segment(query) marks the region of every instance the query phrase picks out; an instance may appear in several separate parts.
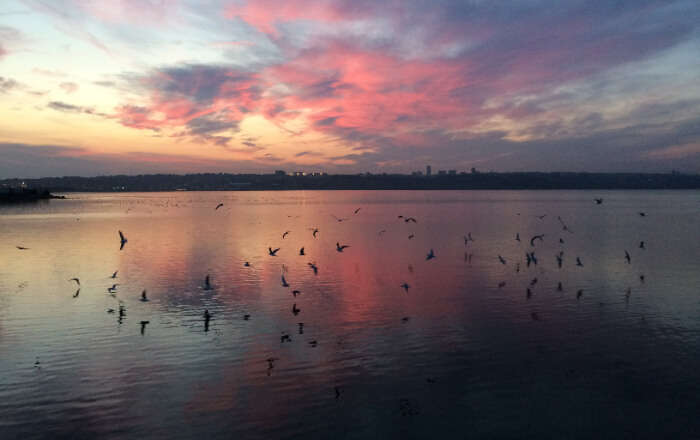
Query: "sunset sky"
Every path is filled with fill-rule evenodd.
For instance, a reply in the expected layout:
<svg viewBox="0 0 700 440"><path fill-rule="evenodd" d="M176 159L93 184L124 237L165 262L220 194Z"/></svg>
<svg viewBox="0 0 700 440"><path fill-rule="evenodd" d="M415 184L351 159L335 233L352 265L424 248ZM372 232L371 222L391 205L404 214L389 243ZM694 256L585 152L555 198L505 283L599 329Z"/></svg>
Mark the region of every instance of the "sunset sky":
<svg viewBox="0 0 700 440"><path fill-rule="evenodd" d="M511 0L380 1L376 0L275 1L271 0L5 0L0 3L0 178L170 172L268 172L275 169L338 172L408 172L426 167L507 171L700 171L700 2L696 0Z"/></svg>

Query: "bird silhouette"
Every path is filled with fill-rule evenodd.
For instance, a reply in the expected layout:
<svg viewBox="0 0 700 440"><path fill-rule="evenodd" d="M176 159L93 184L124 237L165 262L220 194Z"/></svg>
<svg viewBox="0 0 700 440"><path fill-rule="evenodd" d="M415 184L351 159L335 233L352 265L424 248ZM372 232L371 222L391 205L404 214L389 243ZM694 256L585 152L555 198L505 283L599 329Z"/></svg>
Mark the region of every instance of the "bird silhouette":
<svg viewBox="0 0 700 440"><path fill-rule="evenodd" d="M300 256L304 256L305 254L304 247L301 247L299 253Z"/></svg>
<svg viewBox="0 0 700 440"><path fill-rule="evenodd" d="M225 205L223 203L219 203L215 208L215 210L217 210Z"/></svg>
<svg viewBox="0 0 700 440"><path fill-rule="evenodd" d="M107 289L109 293L113 293L116 292L118 284L113 284L112 286Z"/></svg>
<svg viewBox="0 0 700 440"><path fill-rule="evenodd" d="M557 289L557 291L561 291L563 290L563 286L561 282L558 282Z"/></svg>
<svg viewBox="0 0 700 440"><path fill-rule="evenodd" d="M526 288L526 298L529 299L531 298L532 294L532 292L530 288L528 288L530 287Z"/></svg>
<svg viewBox="0 0 700 440"><path fill-rule="evenodd" d="M296 303L294 303L292 308L292 312L294 316L296 316L300 313L300 309L297 307Z"/></svg>
<svg viewBox="0 0 700 440"><path fill-rule="evenodd" d="M285 231L282 235L282 239L286 239L284 238L292 231Z"/></svg>
<svg viewBox="0 0 700 440"><path fill-rule="evenodd" d="M338 241L336 244L336 250L339 252L344 252L342 251L350 246L348 245L343 245L341 246Z"/></svg>
<svg viewBox="0 0 700 440"><path fill-rule="evenodd" d="M335 219L337 220L335 221L342 222L348 220L347 218L340 218L336 216L331 214L331 216Z"/></svg>
<svg viewBox="0 0 700 440"><path fill-rule="evenodd" d="M646 216L646 213L644 212L639 212L639 214L638 212L639 216L644 217Z"/></svg>
<svg viewBox="0 0 700 440"><path fill-rule="evenodd" d="M81 281L77 278L72 278L67 281L75 281L79 287L81 285L80 282Z"/></svg>
<svg viewBox="0 0 700 440"><path fill-rule="evenodd" d="M110 278L115 279L117 277L118 271L115 271L111 276Z"/></svg>
<svg viewBox="0 0 700 440"><path fill-rule="evenodd" d="M576 257L576 265L582 267L583 267L583 264L580 258L581 257Z"/></svg>
<svg viewBox="0 0 700 440"><path fill-rule="evenodd" d="M284 287L289 287L289 285L286 280L283 274L281 277L281 285Z"/></svg>
<svg viewBox="0 0 700 440"><path fill-rule="evenodd" d="M121 230L119 230L118 233L120 237L120 250L122 250L127 242L128 241L125 236Z"/></svg>
<svg viewBox="0 0 700 440"><path fill-rule="evenodd" d="M407 223L410 222L417 223L416 219L412 217L407 217L403 220Z"/></svg>
<svg viewBox="0 0 700 440"><path fill-rule="evenodd" d="M360 207L361 208L357 208L354 212L354 214L358 214L359 212L362 208Z"/></svg>
<svg viewBox="0 0 700 440"><path fill-rule="evenodd" d="M409 240L414 238L415 235L414 234L410 234L408 237Z"/></svg>
<svg viewBox="0 0 700 440"><path fill-rule="evenodd" d="M430 260L436 257L435 256L433 249L430 249L430 250L426 257L426 260Z"/></svg>
<svg viewBox="0 0 700 440"><path fill-rule="evenodd" d="M405 291L407 293L410 287L407 283L404 282L400 287L402 287Z"/></svg>
<svg viewBox="0 0 700 440"><path fill-rule="evenodd" d="M247 261L245 262L244 263L244 267L249 267L252 265Z"/></svg>
<svg viewBox="0 0 700 440"><path fill-rule="evenodd" d="M536 217L540 220L542 220L548 215L546 214L542 215L537 215Z"/></svg>
<svg viewBox="0 0 700 440"><path fill-rule="evenodd" d="M148 302L149 301L147 297L147 291L144 289L142 292L140 301L144 302Z"/></svg>
<svg viewBox="0 0 700 440"><path fill-rule="evenodd" d="M504 281L500 282L499 281L498 288L501 288L505 286L506 284L506 282Z"/></svg>
<svg viewBox="0 0 700 440"><path fill-rule="evenodd" d="M319 229L315 228L314 228L312 232L313 237L316 238L316 236L319 231Z"/></svg>
<svg viewBox="0 0 700 440"><path fill-rule="evenodd" d="M544 234L539 234L541 235L536 235L531 238L530 242L531 246L533 246L534 248L534 244L535 240L538 240L543 241Z"/></svg>
<svg viewBox="0 0 700 440"><path fill-rule="evenodd" d="M21 246L16 246L17 249L22 250L29 250L30 248L25 247Z"/></svg>
<svg viewBox="0 0 700 440"><path fill-rule="evenodd" d="M645 249L645 243L644 241L640 241L639 246L640 249Z"/></svg>
<svg viewBox="0 0 700 440"><path fill-rule="evenodd" d="M562 227L562 230L570 233L574 233L569 228L564 222L559 215L558 217L557 215L557 219Z"/></svg>
<svg viewBox="0 0 700 440"><path fill-rule="evenodd" d="M79 296L80 292L80 288L78 288L73 295L73 298L77 298Z"/></svg>
<svg viewBox="0 0 700 440"><path fill-rule="evenodd" d="M307 263L309 267L313 270L314 274L317 275L318 273L318 268L315 263Z"/></svg>
<svg viewBox="0 0 700 440"><path fill-rule="evenodd" d="M603 198L594 198L595 203L599 205L603 203Z"/></svg>
<svg viewBox="0 0 700 440"><path fill-rule="evenodd" d="M144 335L146 326L148 323L149 325L149 321L140 321L141 328L140 332L142 336Z"/></svg>
<svg viewBox="0 0 700 440"><path fill-rule="evenodd" d="M277 248L273 250L270 246L268 249L269 256L276 256L276 254L280 249L281 248Z"/></svg>
<svg viewBox="0 0 700 440"><path fill-rule="evenodd" d="M631 257L628 251L626 249L625 251L625 258L628 264L632 263L631 262Z"/></svg>
<svg viewBox="0 0 700 440"><path fill-rule="evenodd" d="M211 290L212 288L212 286L210 282L210 276L208 273L205 278L205 281L204 290Z"/></svg>
<svg viewBox="0 0 700 440"><path fill-rule="evenodd" d="M577 300L581 298L583 294L583 289L579 289L576 296Z"/></svg>
<svg viewBox="0 0 700 440"><path fill-rule="evenodd" d="M515 240L519 242L521 241L519 234L520 233L516 233L516 235Z"/></svg>
<svg viewBox="0 0 700 440"><path fill-rule="evenodd" d="M501 264L505 265L506 264L506 260L500 255L498 255L498 258Z"/></svg>
<svg viewBox="0 0 700 440"><path fill-rule="evenodd" d="M299 290L293 290L292 293L295 298L301 293Z"/></svg>

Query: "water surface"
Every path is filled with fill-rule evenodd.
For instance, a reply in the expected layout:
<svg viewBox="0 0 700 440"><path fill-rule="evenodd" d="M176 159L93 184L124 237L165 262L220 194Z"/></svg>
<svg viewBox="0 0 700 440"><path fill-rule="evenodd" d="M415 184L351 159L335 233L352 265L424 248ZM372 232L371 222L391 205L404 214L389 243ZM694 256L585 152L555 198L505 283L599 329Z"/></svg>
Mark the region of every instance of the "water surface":
<svg viewBox="0 0 700 440"><path fill-rule="evenodd" d="M208 192L69 194L69 199L0 208L0 438L170 438L446 438L698 438L700 432L700 191L292 191L288 192ZM539 264L526 266L525 252L535 252ZM118 229L129 239L120 252ZM530 245L531 236L544 233L544 240ZM202 314L206 309L213 315L207 327ZM563 231L558 215L574 233ZM563 250L562 268L554 257ZM431 247L437 258L425 261ZM340 254L336 243L350 245ZM213 288L203 288L208 274ZM145 288L149 302L139 301ZM281 249L270 257L267 247ZM106 289L118 283L114 296ZM317 276L307 263L317 264ZM282 287L282 274L291 287Z"/></svg>

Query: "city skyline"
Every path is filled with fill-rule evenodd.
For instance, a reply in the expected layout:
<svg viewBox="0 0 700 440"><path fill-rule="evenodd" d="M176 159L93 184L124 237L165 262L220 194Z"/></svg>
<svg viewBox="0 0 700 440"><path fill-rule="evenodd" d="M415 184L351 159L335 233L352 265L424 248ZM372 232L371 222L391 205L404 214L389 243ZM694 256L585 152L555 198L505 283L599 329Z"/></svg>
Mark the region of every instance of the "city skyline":
<svg viewBox="0 0 700 440"><path fill-rule="evenodd" d="M693 1L519 1L495 4L481 1L387 2L328 0L318 2L133 0L107 2L11 0L0 5L0 178L78 175L221 172L266 174L278 169L341 173L411 173L430 164L435 175L440 170L643 172L700 172L700 6Z"/></svg>

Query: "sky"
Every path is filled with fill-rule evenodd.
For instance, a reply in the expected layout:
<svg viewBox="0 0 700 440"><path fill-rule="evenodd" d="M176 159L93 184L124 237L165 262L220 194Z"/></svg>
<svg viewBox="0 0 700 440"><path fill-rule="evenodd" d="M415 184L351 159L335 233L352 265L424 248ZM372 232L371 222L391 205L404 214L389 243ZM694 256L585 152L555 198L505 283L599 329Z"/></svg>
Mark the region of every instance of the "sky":
<svg viewBox="0 0 700 440"><path fill-rule="evenodd" d="M385 0L235 0L5 0L0 3L0 178L81 175L212 172L263 173L275 170L340 173L405 173L426 168L488 171L700 172L700 2L696 0Z"/></svg>

